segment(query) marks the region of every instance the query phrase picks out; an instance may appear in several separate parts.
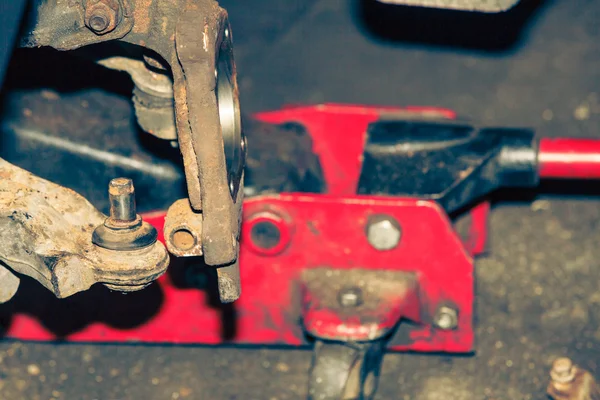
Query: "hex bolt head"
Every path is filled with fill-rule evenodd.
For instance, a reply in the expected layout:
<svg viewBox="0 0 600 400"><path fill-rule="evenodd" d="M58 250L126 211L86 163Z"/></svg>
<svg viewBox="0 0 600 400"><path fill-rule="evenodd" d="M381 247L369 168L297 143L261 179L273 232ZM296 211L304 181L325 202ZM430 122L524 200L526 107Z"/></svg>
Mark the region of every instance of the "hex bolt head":
<svg viewBox="0 0 600 400"><path fill-rule="evenodd" d="M116 28L119 22L120 14L120 3L116 0L88 0L84 3L85 9L85 23L88 28L96 34L101 35L111 32Z"/></svg>
<svg viewBox="0 0 600 400"><path fill-rule="evenodd" d="M401 230L399 224L393 217L385 215L378 215L371 218L368 223L367 230L367 238L370 244L376 249L382 251L394 249L399 244L401 237Z"/></svg>
<svg viewBox="0 0 600 400"><path fill-rule="evenodd" d="M360 306L363 302L363 294L361 289L357 287L352 287L350 288L346 288L341 290L338 295L338 300L339 304L343 307L356 307Z"/></svg>
<svg viewBox="0 0 600 400"><path fill-rule="evenodd" d="M101 32L105 30L109 27L110 21L108 16L103 13L97 13L93 15L92 15L90 19L89 20L89 25L92 30L96 32Z"/></svg>
<svg viewBox="0 0 600 400"><path fill-rule="evenodd" d="M442 306L437 311L433 321L436 328L443 330L450 330L455 329L458 325L458 313L456 309L446 306Z"/></svg>
<svg viewBox="0 0 600 400"><path fill-rule="evenodd" d="M565 357L557 358L553 363L550 375L553 382L563 384L568 383L573 381L575 377L576 368L573 363L570 359Z"/></svg>

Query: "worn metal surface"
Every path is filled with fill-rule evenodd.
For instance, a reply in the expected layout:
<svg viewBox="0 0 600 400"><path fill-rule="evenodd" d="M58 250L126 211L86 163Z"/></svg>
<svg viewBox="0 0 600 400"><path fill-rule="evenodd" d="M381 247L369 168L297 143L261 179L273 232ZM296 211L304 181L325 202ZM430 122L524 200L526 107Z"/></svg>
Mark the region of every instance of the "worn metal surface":
<svg viewBox="0 0 600 400"><path fill-rule="evenodd" d="M133 15L134 1L130 0L93 0L84 2L80 1L64 1L32 0L31 5L31 12L25 16L25 24L23 28L23 35L20 42L22 47L33 47L50 46L60 50L69 50L100 42L122 38L132 30L134 23ZM100 29L97 33L87 26L95 10L106 12L103 16L108 23L104 29ZM89 4L91 13L87 15L85 4ZM111 15L118 3L120 11Z"/></svg>
<svg viewBox="0 0 600 400"><path fill-rule="evenodd" d="M83 0L85 25L96 34L101 35L108 33L114 30L121 21L123 12L120 0Z"/></svg>
<svg viewBox="0 0 600 400"><path fill-rule="evenodd" d="M401 318L416 323L423 321L419 304L419 283L416 273L390 270L373 270L358 267L346 271L333 268L320 268L308 269L302 273L303 289L303 312L302 322L307 333L320 339L345 342L378 340L390 333L397 325ZM361 292L361 303L350 307L347 301L341 302L340 295L352 288Z"/></svg>
<svg viewBox="0 0 600 400"><path fill-rule="evenodd" d="M188 130L198 168L198 175L200 179L201 205L191 199L192 208L203 211L203 224L202 239L205 261L210 265L221 265L231 263L236 260L238 249L239 226L241 219L241 201L243 197L242 164L235 165L232 172L227 170L223 134L215 89L218 79L230 79L235 95L233 101L238 102L235 64L230 65L231 77L227 78L214 72L221 53L231 52L231 31L226 12L211 1L199 3L205 7L199 13L196 5L187 8L181 16L176 33L177 57L181 66L181 71L174 70L175 84L183 80L187 115L187 125L182 129ZM200 36L197 27L198 19L206 20ZM175 95L176 108L182 108L181 98ZM236 176L233 182L228 177L232 174ZM241 139L237 146L241 148L242 144Z"/></svg>
<svg viewBox="0 0 600 400"><path fill-rule="evenodd" d="M95 227L103 223L105 217L83 198L74 192L37 177L0 159L0 236L2 244L0 251L0 260L14 271L32 277L57 296L62 298L87 289L98 282L122 291L138 290L152 282L165 272L169 261L168 253L160 243L139 250L122 253L94 247L91 238Z"/></svg>
<svg viewBox="0 0 600 400"><path fill-rule="evenodd" d="M203 230L196 233L202 236L203 255L207 264L218 266L234 264L239 250L239 229L243 191L243 167L245 160L244 140L241 130L235 63L233 59L232 36L226 13L214 0L178 1L162 0L91 0L83 3L37 1L21 44L26 47L49 46L62 50L68 50L103 41L117 40L142 46L154 54L144 59L165 60L173 75L173 92L177 135L184 162L189 199L193 209L202 212ZM148 92L147 78L141 83L139 76L134 80L138 89L134 101L141 117L141 124L161 137L172 138L172 128L169 117L170 93L164 91L165 97ZM104 61L111 67L148 77L140 66L126 63L121 60ZM150 78L168 79L159 74ZM158 104L157 98L164 97L164 103Z"/></svg>

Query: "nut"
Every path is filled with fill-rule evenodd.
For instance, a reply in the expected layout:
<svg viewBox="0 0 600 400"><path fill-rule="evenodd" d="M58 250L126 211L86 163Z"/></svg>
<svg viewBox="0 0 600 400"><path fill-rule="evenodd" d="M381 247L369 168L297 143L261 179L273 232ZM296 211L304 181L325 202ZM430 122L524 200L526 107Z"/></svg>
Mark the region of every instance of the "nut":
<svg viewBox="0 0 600 400"><path fill-rule="evenodd" d="M397 221L392 217L384 215L380 215L371 218L368 225L367 232L367 237L370 244L376 249L382 251L394 249L399 244L401 236L401 230Z"/></svg>
<svg viewBox="0 0 600 400"><path fill-rule="evenodd" d="M434 318L434 325L438 328L442 330L450 330L455 329L458 325L458 313L456 309L446 306L441 306L438 310Z"/></svg>
<svg viewBox="0 0 600 400"><path fill-rule="evenodd" d="M553 362L552 369L550 373L552 381L558 383L568 383L574 380L576 368L570 358L562 357L557 359Z"/></svg>
<svg viewBox="0 0 600 400"><path fill-rule="evenodd" d="M120 17L120 5L118 0L87 0L85 3L85 23L88 28L98 35L106 34L114 30L118 25Z"/></svg>

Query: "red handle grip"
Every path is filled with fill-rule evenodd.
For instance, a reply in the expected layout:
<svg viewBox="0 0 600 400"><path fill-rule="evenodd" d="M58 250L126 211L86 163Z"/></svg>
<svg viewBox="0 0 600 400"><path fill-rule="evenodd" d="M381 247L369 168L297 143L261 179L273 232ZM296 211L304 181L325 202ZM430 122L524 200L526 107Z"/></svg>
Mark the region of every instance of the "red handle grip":
<svg viewBox="0 0 600 400"><path fill-rule="evenodd" d="M600 179L600 140L590 139L545 138L540 140L538 154L538 168L540 178L565 178L588 179Z"/></svg>

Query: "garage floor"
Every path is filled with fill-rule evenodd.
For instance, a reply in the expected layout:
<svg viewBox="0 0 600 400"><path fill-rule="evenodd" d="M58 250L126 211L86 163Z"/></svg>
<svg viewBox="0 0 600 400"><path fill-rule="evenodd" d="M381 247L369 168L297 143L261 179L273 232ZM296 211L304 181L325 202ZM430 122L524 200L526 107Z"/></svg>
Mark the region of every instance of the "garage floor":
<svg viewBox="0 0 600 400"><path fill-rule="evenodd" d="M246 112L277 108L286 103L336 102L393 105L429 105L451 108L476 121L488 124L534 127L542 136L598 136L600 123L600 2L592 0L522 0L525 4L502 16L468 15L421 10L383 8L369 2L335 0L251 1L227 0L235 35L243 107ZM597 181L577 186L545 185L536 200L529 193L500 195L491 220L490 254L477 260L476 355L462 357L391 354L385 358L378 399L459 400L543 399L548 367L554 357L566 355L595 372L600 349L599 235L600 205ZM305 399L310 352L301 350L182 347L174 346L58 345L6 342L0 343L0 398L8 400L27 399L151 399Z"/></svg>

